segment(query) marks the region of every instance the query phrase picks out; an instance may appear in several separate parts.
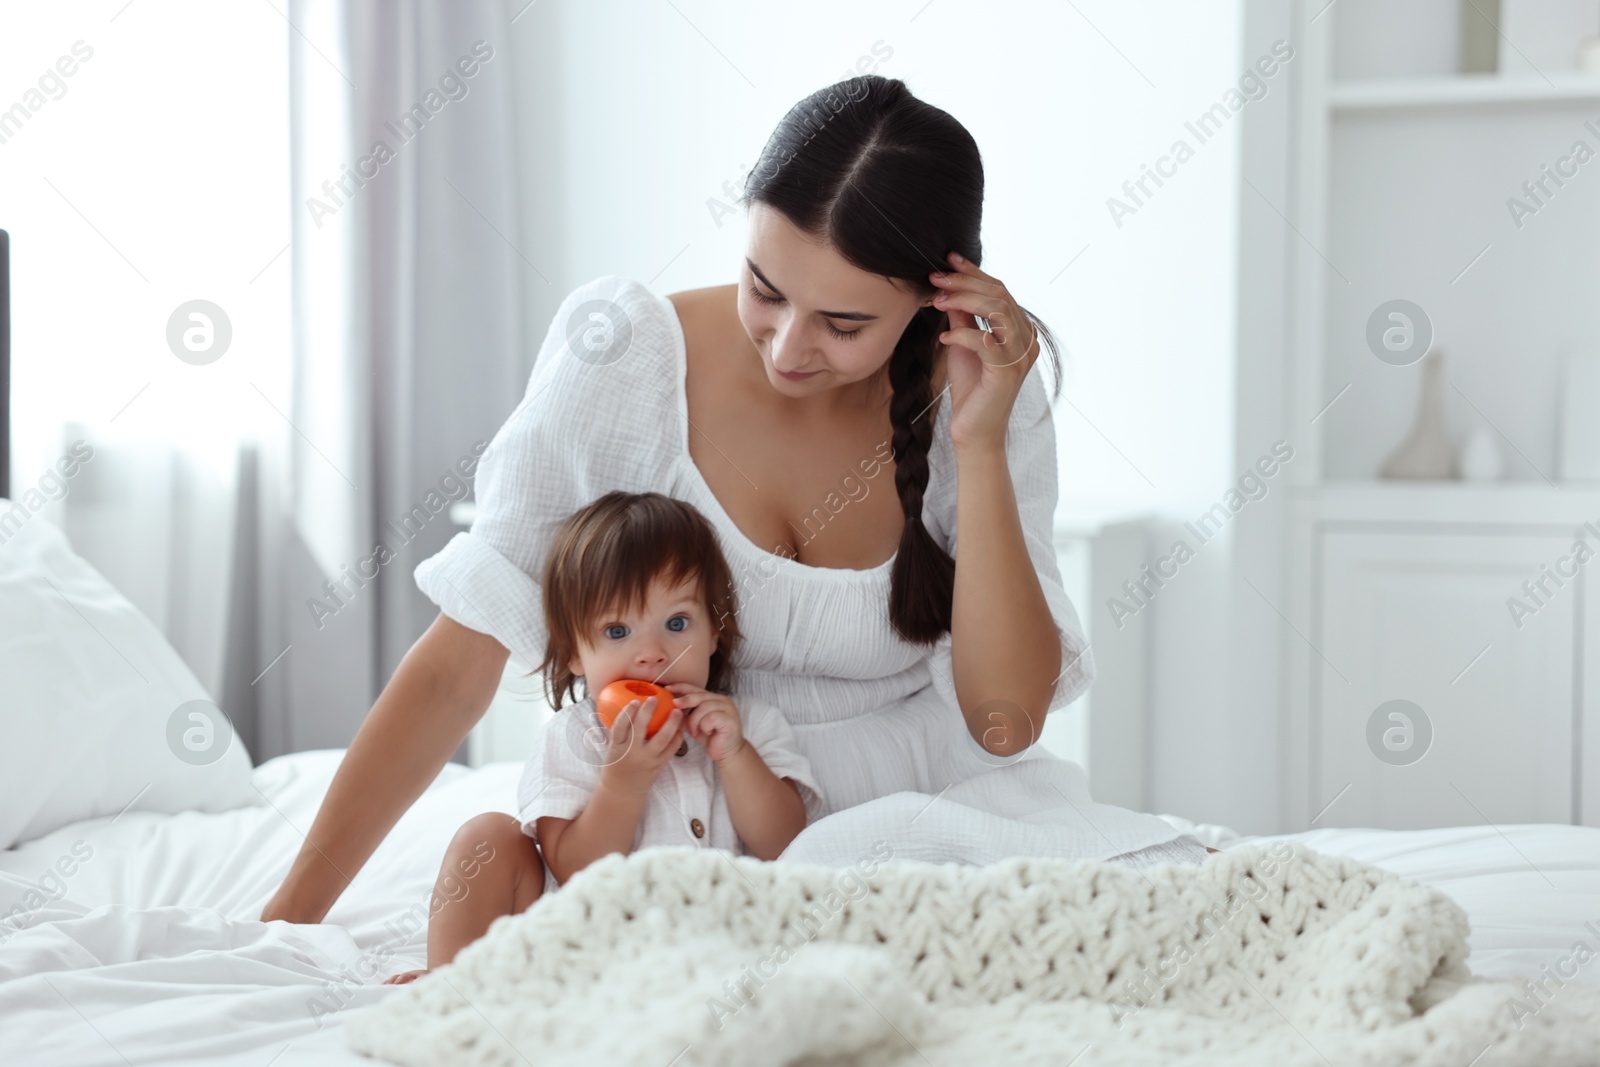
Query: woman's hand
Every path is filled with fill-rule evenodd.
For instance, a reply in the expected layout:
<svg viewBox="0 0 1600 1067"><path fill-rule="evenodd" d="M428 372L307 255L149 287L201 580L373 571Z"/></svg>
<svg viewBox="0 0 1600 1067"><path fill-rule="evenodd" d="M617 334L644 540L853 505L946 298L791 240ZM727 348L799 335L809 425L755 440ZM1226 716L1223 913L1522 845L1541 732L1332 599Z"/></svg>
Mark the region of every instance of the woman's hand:
<svg viewBox="0 0 1600 1067"><path fill-rule="evenodd" d="M691 709L685 722L685 732L704 746L713 762L719 763L737 753L745 745L740 714L730 698L681 681L665 686L677 696L675 703L679 709Z"/></svg>
<svg viewBox="0 0 1600 1067"><path fill-rule="evenodd" d="M1036 330L1000 281L951 251L952 272L930 274L931 281L943 291L934 297L934 306L948 312L951 328L939 337L948 346L947 375L951 396L950 430L953 447L990 446L1003 449L1006 430L1015 399L1040 350ZM983 331L977 326L975 315L987 319L992 332Z"/></svg>

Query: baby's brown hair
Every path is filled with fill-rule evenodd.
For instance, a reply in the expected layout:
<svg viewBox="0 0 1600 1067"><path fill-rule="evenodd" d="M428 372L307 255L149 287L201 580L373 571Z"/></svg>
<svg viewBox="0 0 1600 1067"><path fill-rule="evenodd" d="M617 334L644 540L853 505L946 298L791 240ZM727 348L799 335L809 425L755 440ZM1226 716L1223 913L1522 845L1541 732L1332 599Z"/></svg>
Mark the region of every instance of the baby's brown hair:
<svg viewBox="0 0 1600 1067"><path fill-rule="evenodd" d="M548 637L545 655L537 670L543 672L546 696L557 711L569 697L577 700L577 677L568 666L579 651L579 638L608 612L643 605L651 584L658 576L675 585L695 578L702 601L719 636L718 647L711 655L706 690L725 693L733 675L732 660L740 641L731 571L708 519L692 505L657 492L611 491L572 513L557 530L548 552L543 571L543 604Z"/></svg>

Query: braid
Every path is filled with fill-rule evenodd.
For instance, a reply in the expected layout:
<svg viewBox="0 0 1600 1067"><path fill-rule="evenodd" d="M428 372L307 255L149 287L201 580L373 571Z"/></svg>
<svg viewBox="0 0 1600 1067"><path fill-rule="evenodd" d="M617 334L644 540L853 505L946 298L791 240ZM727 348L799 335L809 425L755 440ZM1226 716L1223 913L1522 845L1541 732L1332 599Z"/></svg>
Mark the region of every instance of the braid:
<svg viewBox="0 0 1600 1067"><path fill-rule="evenodd" d="M858 271L895 282L922 302L938 291L928 278L929 268L945 269L947 253L955 249L976 266L982 259L981 226L985 175L980 154L970 132L948 113L915 97L903 80L867 75L848 78L814 93L791 108L778 125L746 179L739 204L769 208L814 242L826 246ZM889 592L889 617L892 628L910 644L933 644L949 631L952 622L955 562L922 524L934 422L931 382L940 331L948 327L948 315L926 305L913 314L888 361L896 488L904 519ZM1051 354L1059 394L1061 382L1055 341L1037 318L1022 308Z"/></svg>
<svg viewBox="0 0 1600 1067"><path fill-rule="evenodd" d="M897 557L892 571L889 608L891 624L904 640L920 644L932 644L951 628L955 563L927 530L922 520L923 500L929 477L928 459L935 418L931 381L937 334L947 320L945 312L927 306L919 309L899 340L889 362L889 376L893 394L890 407L896 488L905 518Z"/></svg>

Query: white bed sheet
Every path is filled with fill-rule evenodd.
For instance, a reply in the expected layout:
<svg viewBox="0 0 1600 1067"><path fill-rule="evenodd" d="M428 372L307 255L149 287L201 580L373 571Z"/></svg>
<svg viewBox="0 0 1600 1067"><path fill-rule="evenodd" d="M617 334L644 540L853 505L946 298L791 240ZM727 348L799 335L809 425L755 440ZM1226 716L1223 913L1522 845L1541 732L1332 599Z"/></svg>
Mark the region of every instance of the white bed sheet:
<svg viewBox="0 0 1600 1067"><path fill-rule="evenodd" d="M446 845L463 820L483 810L513 813L520 763L499 763L475 770L449 763L360 871L321 925L261 924L260 911L287 873L343 752L324 750L279 757L254 769L254 782L270 803L213 815L137 813L82 822L0 855L0 917L78 840L94 852L66 882L66 897L24 918L25 929L0 941L0 1059L6 1063L98 1065L193 1063L284 1067L380 1064L345 1048L341 1017L392 992L383 977L425 963L425 921L400 937L407 910L422 918ZM393 952L382 969L374 966L385 952Z"/></svg>
<svg viewBox="0 0 1600 1067"><path fill-rule="evenodd" d="M59 859L93 850L64 881L65 896L22 917L18 933L0 924L0 1055L7 1063L97 1065L207 1063L262 1067L354 1066L380 1063L346 1050L341 1026L349 1011L393 993L382 977L424 963L426 901L446 845L461 821L483 810L513 811L520 763L498 763L476 770L449 764L355 878L322 925L299 926L255 920L300 846L342 752L331 750L281 756L253 772L267 805L208 815L136 813L82 822L0 855L0 916L5 916ZM1473 922L1473 970L1490 976L1534 975L1566 954L1577 939L1600 940L1600 829L1538 824L1403 832L1328 829L1288 836L1322 852L1347 855L1436 886L1462 904ZM1274 838L1241 838L1216 828L1209 840L1229 848ZM1590 964L1576 980L1600 985L1600 964Z"/></svg>

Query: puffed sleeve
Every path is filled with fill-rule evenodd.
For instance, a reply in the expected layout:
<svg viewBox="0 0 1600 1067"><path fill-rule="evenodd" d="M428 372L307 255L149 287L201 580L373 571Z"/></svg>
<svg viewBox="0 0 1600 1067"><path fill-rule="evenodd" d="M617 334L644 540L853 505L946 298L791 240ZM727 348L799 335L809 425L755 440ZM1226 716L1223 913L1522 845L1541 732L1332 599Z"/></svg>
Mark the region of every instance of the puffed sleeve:
<svg viewBox="0 0 1600 1067"><path fill-rule="evenodd" d="M791 724L777 706L758 698L748 697L739 701L741 725L746 741L752 745L775 776L794 780L806 808L808 825L825 815L825 801L808 759L799 750Z"/></svg>
<svg viewBox="0 0 1600 1067"><path fill-rule="evenodd" d="M518 819L525 834L536 837L536 820L541 817L575 818L588 803L598 785L607 741L591 700L585 700L556 712L538 732L519 784L517 805Z"/></svg>
<svg viewBox="0 0 1600 1067"><path fill-rule="evenodd" d="M547 332L521 402L496 433L478 463L475 482L476 516L470 531L456 534L438 553L418 564L414 573L418 587L454 621L497 639L522 661L535 666L542 660L547 640L540 583L546 550L559 524L576 509L611 490L644 491L662 486L672 450L668 429L676 423L670 411L676 339L656 297L637 281L608 274L578 287L563 300Z"/></svg>
<svg viewBox="0 0 1600 1067"><path fill-rule="evenodd" d="M1047 712L1066 706L1089 689L1095 676L1095 664L1080 619L1062 584L1054 543L1054 514L1059 494L1055 427L1043 380L1043 368L1035 364L1026 378L1014 404L1007 430L1006 455L1025 542L1060 640L1062 670ZM948 394L941 404L936 439L944 446L945 491L940 494L937 514L926 515L929 529L957 560L953 458L948 445ZM929 653L933 684L949 706L958 706L952 670L952 634L946 631Z"/></svg>

